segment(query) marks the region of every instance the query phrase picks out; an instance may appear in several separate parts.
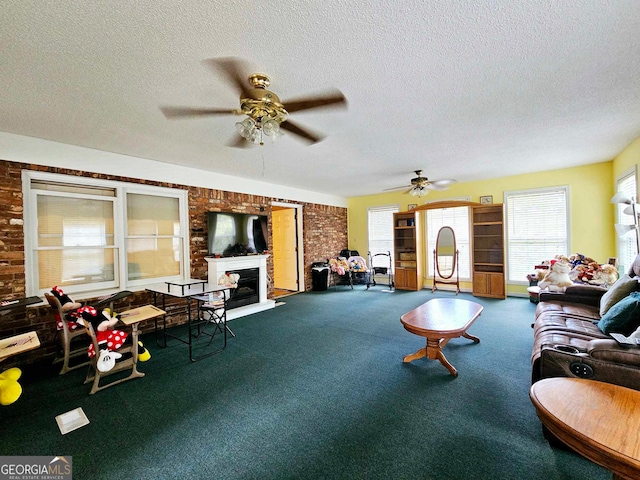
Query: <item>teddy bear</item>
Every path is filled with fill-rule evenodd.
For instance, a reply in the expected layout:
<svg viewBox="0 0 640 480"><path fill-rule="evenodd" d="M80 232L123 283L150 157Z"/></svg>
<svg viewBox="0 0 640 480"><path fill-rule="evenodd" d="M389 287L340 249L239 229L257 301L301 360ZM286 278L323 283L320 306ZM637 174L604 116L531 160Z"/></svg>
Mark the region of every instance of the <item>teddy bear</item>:
<svg viewBox="0 0 640 480"><path fill-rule="evenodd" d="M236 288L239 280L240 279L240 275L236 273L225 272L218 280L218 284L233 288Z"/></svg>
<svg viewBox="0 0 640 480"><path fill-rule="evenodd" d="M91 306L80 307L78 312L82 317L77 321L86 327L90 325L93 327L98 345L99 352L96 352L92 342L88 348L88 357L92 358L98 354L97 369L101 372L107 372L114 368L116 360L121 358L122 354L117 352L126 342L130 342L129 335L125 332L114 328L119 321L118 317L107 309L100 311ZM141 342L138 342L138 361L146 361L150 358L150 354Z"/></svg>
<svg viewBox="0 0 640 480"><path fill-rule="evenodd" d="M15 368L10 368L0 374L0 405L6 406L11 404L18 400L22 393L22 388L18 381L22 373L20 369L13 367Z"/></svg>
<svg viewBox="0 0 640 480"><path fill-rule="evenodd" d="M550 291L563 292L567 286L569 286L573 284L569 276L569 272L571 271L571 265L567 262L552 260L551 265L549 270L543 279L538 285L541 290L547 289Z"/></svg>
<svg viewBox="0 0 640 480"><path fill-rule="evenodd" d="M63 326L62 322L66 321L69 329L74 330L80 327L76 320L81 316L77 312L78 309L82 307L82 303L76 302L59 287L55 285L51 290L51 294L56 298L57 298L61 305L61 310L64 314L65 318L61 318L58 312L56 310L55 315L57 330L62 330Z"/></svg>

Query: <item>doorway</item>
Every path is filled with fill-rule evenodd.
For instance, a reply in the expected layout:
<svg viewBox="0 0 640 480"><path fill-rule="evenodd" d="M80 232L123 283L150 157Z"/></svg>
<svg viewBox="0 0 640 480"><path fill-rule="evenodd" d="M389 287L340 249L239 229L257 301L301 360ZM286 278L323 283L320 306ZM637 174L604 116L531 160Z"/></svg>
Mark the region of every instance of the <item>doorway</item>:
<svg viewBox="0 0 640 480"><path fill-rule="evenodd" d="M272 207L272 232L274 276L273 280L274 288L274 296L278 298L304 291L304 267L302 263L303 256L302 247L302 205L273 202Z"/></svg>

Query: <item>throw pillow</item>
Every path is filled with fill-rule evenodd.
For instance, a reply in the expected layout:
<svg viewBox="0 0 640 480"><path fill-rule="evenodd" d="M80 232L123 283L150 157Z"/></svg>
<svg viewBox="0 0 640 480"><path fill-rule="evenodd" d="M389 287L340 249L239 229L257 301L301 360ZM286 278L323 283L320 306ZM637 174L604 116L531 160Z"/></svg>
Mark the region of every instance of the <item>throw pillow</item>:
<svg viewBox="0 0 640 480"><path fill-rule="evenodd" d="M637 279L629 277L629 275L625 274L616 281L607 291L602 297L600 303L600 316L603 317L613 305L617 304L621 300L626 297L635 289L638 284Z"/></svg>
<svg viewBox="0 0 640 480"><path fill-rule="evenodd" d="M634 331L640 326L640 292L632 292L629 296L621 300L608 310L598 323L599 328L604 334L617 333L621 333L626 336L630 335Z"/></svg>

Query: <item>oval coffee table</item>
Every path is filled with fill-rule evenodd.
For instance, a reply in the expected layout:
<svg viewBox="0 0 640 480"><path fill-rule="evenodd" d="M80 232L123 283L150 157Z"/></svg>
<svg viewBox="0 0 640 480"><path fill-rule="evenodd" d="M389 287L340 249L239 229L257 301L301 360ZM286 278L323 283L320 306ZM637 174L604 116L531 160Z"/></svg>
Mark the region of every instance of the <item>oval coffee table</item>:
<svg viewBox="0 0 640 480"><path fill-rule="evenodd" d="M481 339L467 333L468 329L483 311L483 307L477 303L461 299L454 299L438 298L429 301L401 316L401 322L406 330L412 333L426 338L426 347L404 357L404 362L410 362L419 358L438 359L449 371L454 377L458 377L458 372L445 357L442 348L448 343L450 339L462 336L479 343Z"/></svg>
<svg viewBox="0 0 640 480"><path fill-rule="evenodd" d="M530 398L543 425L558 439L586 458L608 469L613 472L613 478L636 479L640 478L640 391L598 381L574 378L548 378L537 382L530 388Z"/></svg>

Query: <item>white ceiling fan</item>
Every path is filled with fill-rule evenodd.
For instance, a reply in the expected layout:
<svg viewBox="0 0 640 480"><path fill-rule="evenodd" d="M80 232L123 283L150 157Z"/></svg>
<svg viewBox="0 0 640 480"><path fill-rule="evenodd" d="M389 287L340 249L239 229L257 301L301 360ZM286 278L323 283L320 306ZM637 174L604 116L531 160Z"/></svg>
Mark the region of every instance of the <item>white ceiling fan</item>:
<svg viewBox="0 0 640 480"><path fill-rule="evenodd" d="M451 184L456 183L456 180L451 179L447 179L432 181L427 178L422 176L423 170L415 170L416 177L411 179L410 185L385 189L385 191L389 191L403 189L407 189L406 193L408 193L414 196L420 197L428 194L430 190L447 190Z"/></svg>

